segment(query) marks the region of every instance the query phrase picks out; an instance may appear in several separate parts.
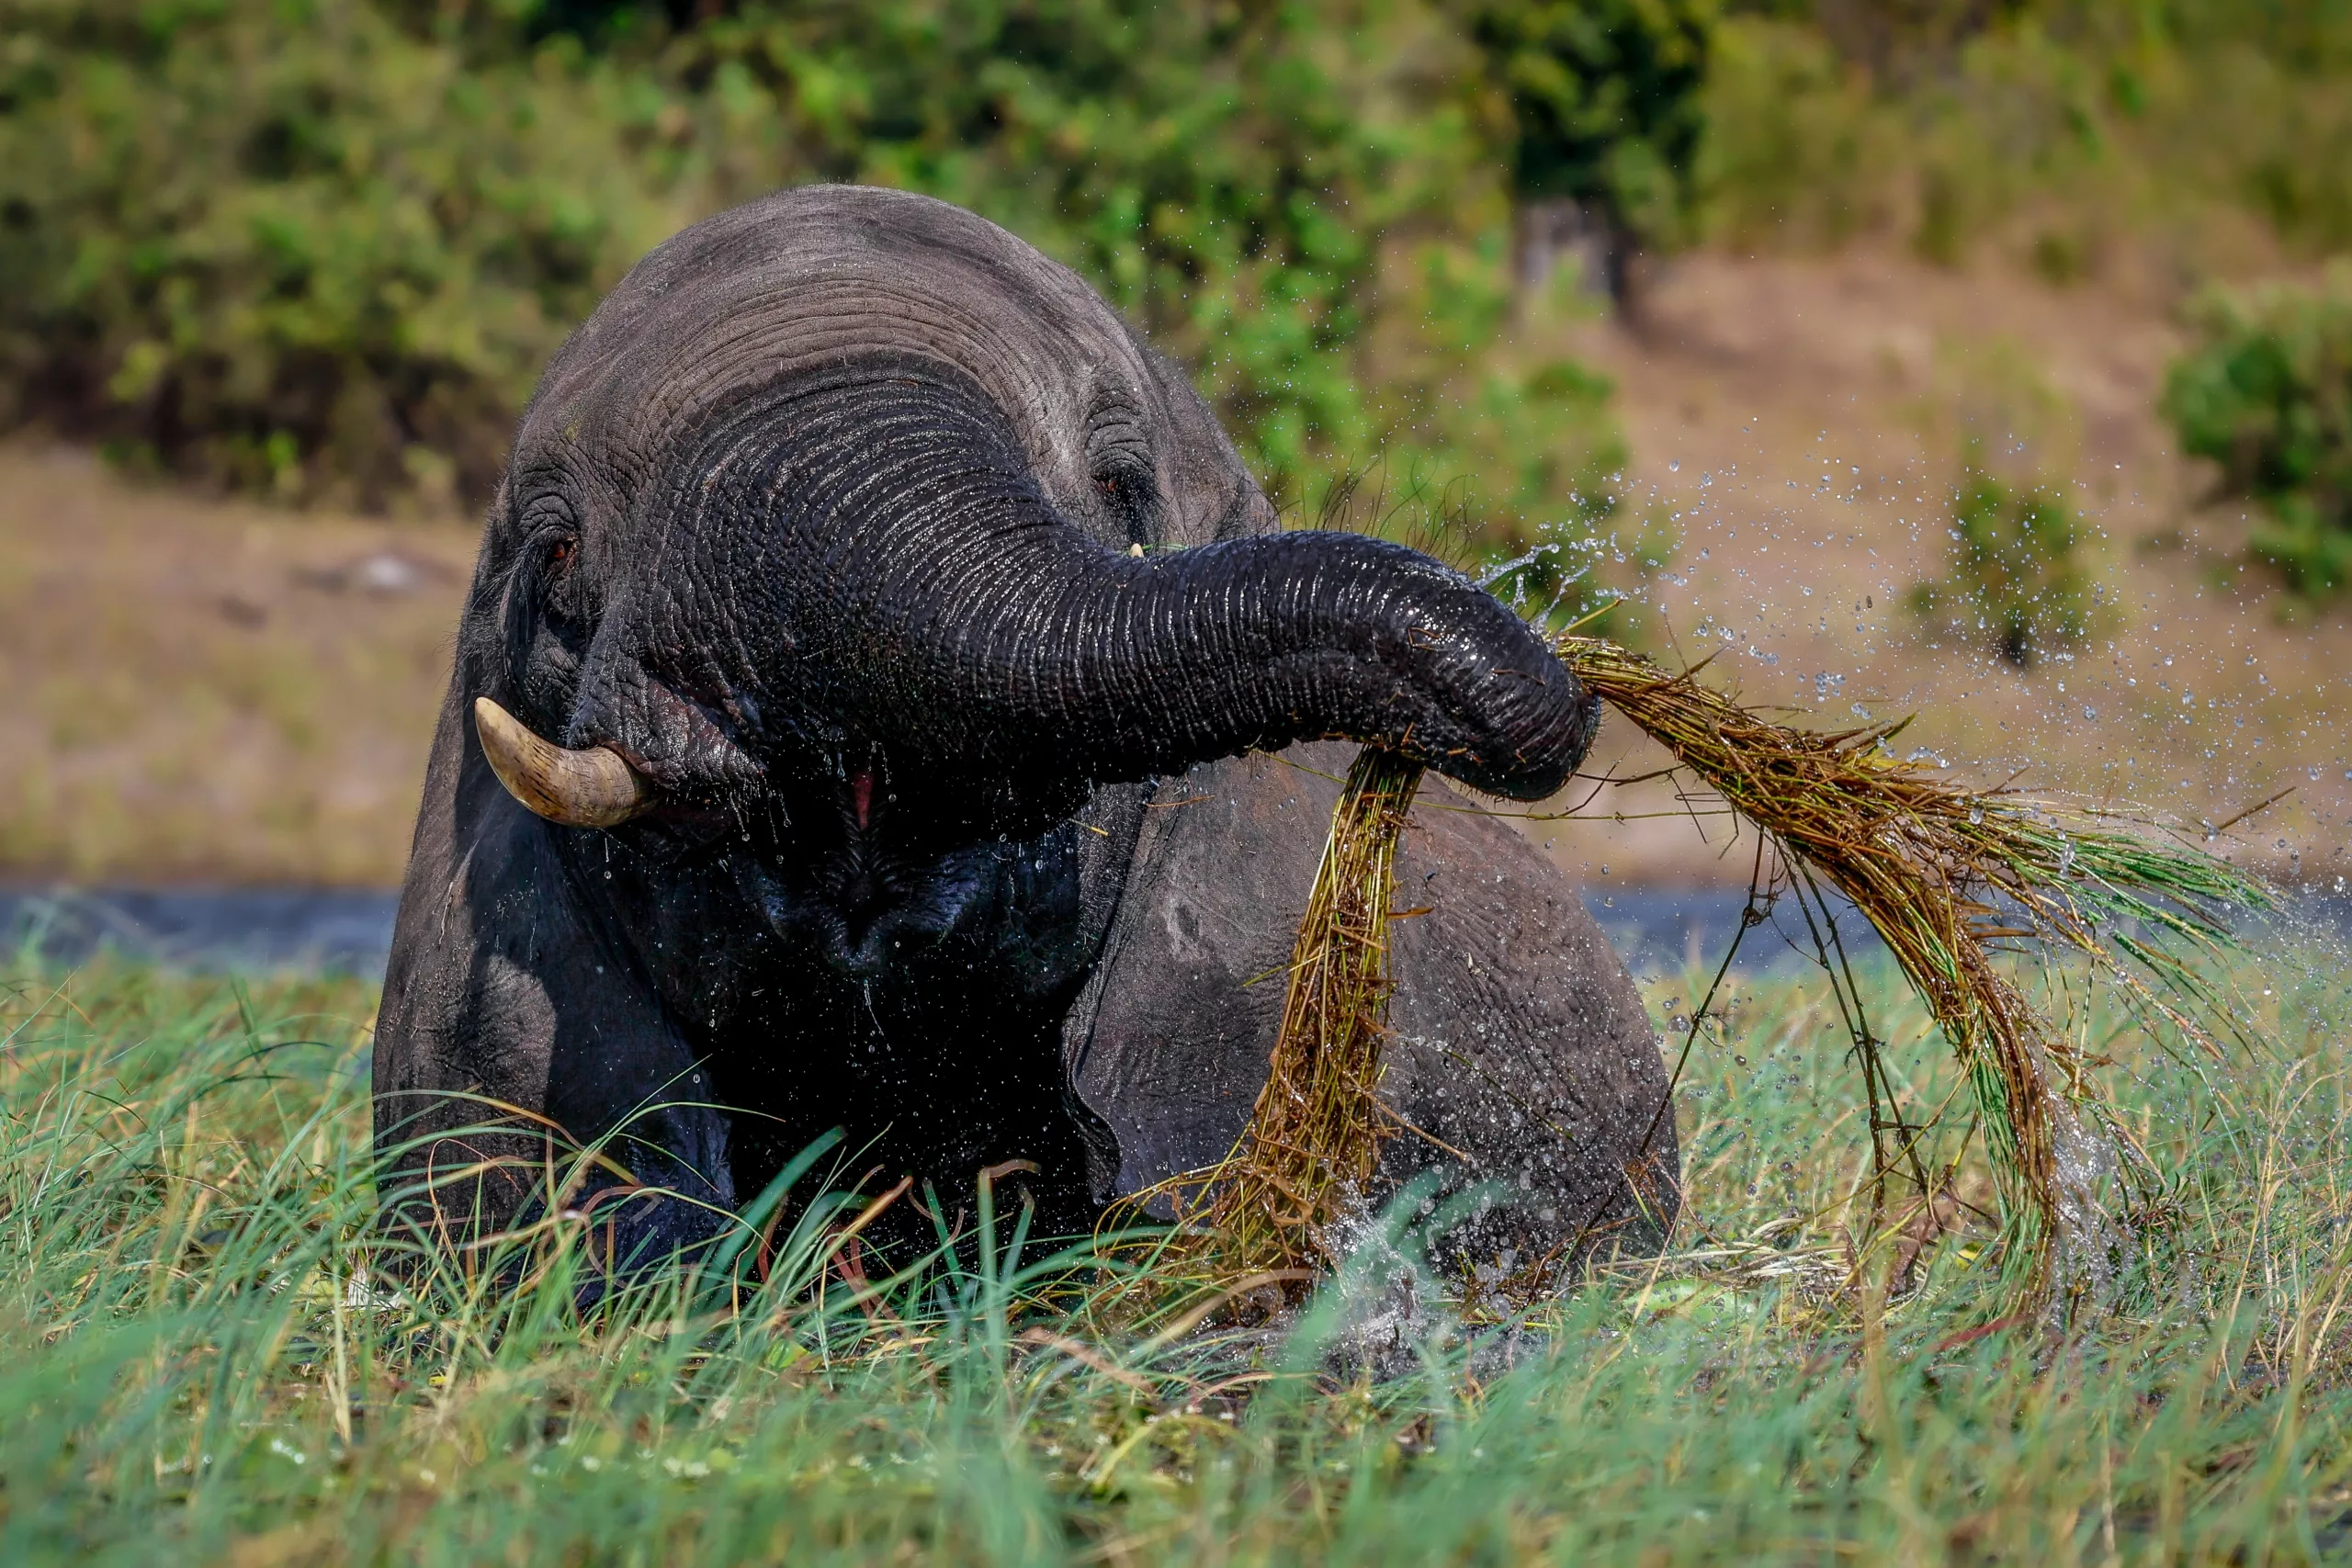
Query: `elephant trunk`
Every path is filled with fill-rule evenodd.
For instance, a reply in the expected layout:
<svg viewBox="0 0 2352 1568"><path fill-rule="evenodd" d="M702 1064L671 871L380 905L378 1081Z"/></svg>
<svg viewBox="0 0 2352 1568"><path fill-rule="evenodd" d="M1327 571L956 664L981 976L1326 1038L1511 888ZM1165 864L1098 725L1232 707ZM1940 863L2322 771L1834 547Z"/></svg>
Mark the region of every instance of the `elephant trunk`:
<svg viewBox="0 0 2352 1568"><path fill-rule="evenodd" d="M994 745L1015 756L1063 751L1083 760L1098 783L1177 770L1204 759L1326 737L1386 744L1478 789L1519 799L1538 799L1558 789L1585 754L1596 716L1582 687L1518 616L1458 574L1407 548L1357 535L1320 532L1265 535L1138 558L1108 553L1065 529L1032 570L974 604L956 637L966 701L989 716Z"/></svg>
<svg viewBox="0 0 2352 1568"><path fill-rule="evenodd" d="M896 766L1046 795L1179 770L1199 761L1314 738L1341 738L1392 746L1476 788L1518 799L1536 799L1560 788L1589 744L1598 707L1533 630L1460 574L1412 550L1363 536L1329 532L1274 533L1143 555L1105 546L1046 501L1008 421L976 386L932 364L840 367L734 421L714 421L661 509L665 534L698 553L684 579L729 585L719 613L744 663L725 675L771 718L887 750Z"/></svg>

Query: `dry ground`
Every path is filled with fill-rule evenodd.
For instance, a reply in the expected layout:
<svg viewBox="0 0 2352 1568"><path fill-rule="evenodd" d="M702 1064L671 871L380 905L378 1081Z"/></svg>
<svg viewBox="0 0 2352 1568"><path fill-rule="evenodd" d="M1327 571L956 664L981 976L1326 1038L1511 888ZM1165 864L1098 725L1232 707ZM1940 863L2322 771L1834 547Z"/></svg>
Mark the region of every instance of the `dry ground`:
<svg viewBox="0 0 2352 1568"><path fill-rule="evenodd" d="M1684 657L1715 653L1713 678L1830 725L1916 710L1904 748L1927 747L1973 781L2009 777L2214 823L2291 784L2297 794L2232 834L2233 852L2329 885L2346 865L2343 828L2352 801L2338 673L2352 666L2352 614L2335 609L2284 619L2267 582L2237 565L2243 525L2232 509L2197 509L2199 476L2172 457L2153 408L2177 337L2162 282L2061 290L2010 272L1941 272L1903 257L1857 251L1815 260L1685 257L1650 283L1634 321L1528 326L1522 350L1576 352L1612 373L1634 453L1626 525L1655 510L1681 537L1656 588ZM399 874L474 534L471 525L369 522L204 502L123 482L85 456L18 445L0 454L0 879L391 884ZM1912 585L1944 570L1946 490L1958 447L1958 410L1989 408L2030 436L2018 461L2067 476L2100 536L2091 548L2108 604L2094 638L2074 656L2019 671L1982 643L1930 635L1904 606ZM1544 829L1571 869L1607 884L1744 878L1748 856L1703 842L1661 787L1605 791L1586 812L1600 821ZM1642 765L1620 722L1607 728L1595 767Z"/></svg>
<svg viewBox="0 0 2352 1568"><path fill-rule="evenodd" d="M1945 273L1905 257L1859 251L1815 260L1685 257L1647 288L1636 321L1552 328L1553 337L1613 374L1634 460L1626 480L1634 506L1667 513L1681 544L1655 587L1685 660L1714 655L1712 678L1827 727L1915 712L1897 750L1928 749L1971 782L2018 784L2155 810L2197 834L2291 784L2297 793L2215 842L2233 858L2328 886L2347 873L2344 832L2352 784L2343 730L2352 617L2343 607L2295 613L2260 571L2243 567L2241 508L2201 506L2209 476L2174 456L2155 409L2167 363L2181 345L2165 286L2062 289L2012 273ZM2066 480L2095 535L2086 552L2103 599L2092 637L2073 653L2020 671L1998 657L1988 637L1939 635L1906 608L1913 586L1947 570L1949 493L1967 412L2021 437L2008 461ZM1553 835L1570 867L1619 880L1745 879L1749 852L1709 853L1664 786L1605 791L1589 813L1668 811L1658 818L1560 829ZM1611 724L1591 766L1639 772L1654 756Z"/></svg>
<svg viewBox="0 0 2352 1568"><path fill-rule="evenodd" d="M123 482L83 453L17 446L0 449L0 878L114 882L198 881L356 885L395 883L404 863L432 722L448 674L448 646L475 541L471 527L374 522L208 502Z"/></svg>

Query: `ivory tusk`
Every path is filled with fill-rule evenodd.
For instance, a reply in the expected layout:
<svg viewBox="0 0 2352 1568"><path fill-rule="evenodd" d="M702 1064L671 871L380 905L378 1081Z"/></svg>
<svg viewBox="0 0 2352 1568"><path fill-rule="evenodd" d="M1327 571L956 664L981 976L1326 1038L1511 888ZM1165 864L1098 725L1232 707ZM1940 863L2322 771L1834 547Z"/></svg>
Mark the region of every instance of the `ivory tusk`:
<svg viewBox="0 0 2352 1568"><path fill-rule="evenodd" d="M571 750L554 745L537 734L486 695L474 701L477 733L485 756L500 782L518 801L541 818L567 826L599 829L614 827L649 809L658 798L654 786L616 753L603 747Z"/></svg>

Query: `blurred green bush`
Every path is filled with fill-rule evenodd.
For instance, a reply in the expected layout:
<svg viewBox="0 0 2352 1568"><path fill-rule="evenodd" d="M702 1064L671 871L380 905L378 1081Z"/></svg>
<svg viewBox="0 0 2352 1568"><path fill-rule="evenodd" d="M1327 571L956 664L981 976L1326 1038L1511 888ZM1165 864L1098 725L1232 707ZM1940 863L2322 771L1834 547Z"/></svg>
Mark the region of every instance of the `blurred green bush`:
<svg viewBox="0 0 2352 1568"><path fill-rule="evenodd" d="M1961 472L1954 488L1947 577L1913 589L1912 608L1922 615L1939 616L1962 637L1972 629L1986 637L2007 662L2020 670L2082 640L2089 632L2094 595L2078 554L2084 532L2062 491L2050 483L2016 484L1995 472L1979 440L1964 446Z"/></svg>
<svg viewBox="0 0 2352 1568"><path fill-rule="evenodd" d="M2267 260L2271 244L2317 255L2352 243L2352 4L2324 0L1743 0L1715 32L1699 111L1706 126L1694 193L1703 236L1742 245L1832 245L1860 231L1901 234L1920 255L1943 265L1996 254L2064 286L2095 275L2119 239L2154 247L2165 266L2194 277Z"/></svg>
<svg viewBox="0 0 2352 1568"><path fill-rule="evenodd" d="M735 6L680 27L663 10L573 0L8 0L0 97L0 417L103 438L128 460L292 500L375 506L477 502L495 479L507 431L546 355L639 254L691 219L774 187L817 178L929 190L995 218L1084 273L1158 342L1185 360L1277 498L1303 503L1372 452L1420 483L1478 476L1477 514L1498 547L1611 506L1607 474L1623 460L1600 379L1561 362L1520 363L1497 342L1512 306L1508 234L1521 141L1560 136L1553 120L1522 133L1530 94L1501 79L1475 29L1558 6L1375 0L1236 5L1204 0L891 0ZM1522 38L1512 70L1558 46L1576 82L1577 175L1629 216L1679 210L1704 16L1687 1L1613 0L1603 33ZM1610 72L1640 67L1631 99L1611 93Z"/></svg>
<svg viewBox="0 0 2352 1568"><path fill-rule="evenodd" d="M335 499L372 505L420 490L431 502L486 494L541 359L637 254L695 213L695 189L643 158L649 118L628 82L549 56L488 65L368 5L334 0L24 0L13 5L0 71L0 366L10 422L40 418L110 441L125 457L293 500Z"/></svg>
<svg viewBox="0 0 2352 1568"><path fill-rule="evenodd" d="M2282 570L2291 589L2317 596L2352 583L2352 265L2338 263L2316 288L2277 284L2254 288L2209 290L2193 303L2189 315L2200 343L2171 369L2163 406L2187 453L2213 460L2220 468L2220 494L2254 501L2265 514L2251 536L2251 549Z"/></svg>

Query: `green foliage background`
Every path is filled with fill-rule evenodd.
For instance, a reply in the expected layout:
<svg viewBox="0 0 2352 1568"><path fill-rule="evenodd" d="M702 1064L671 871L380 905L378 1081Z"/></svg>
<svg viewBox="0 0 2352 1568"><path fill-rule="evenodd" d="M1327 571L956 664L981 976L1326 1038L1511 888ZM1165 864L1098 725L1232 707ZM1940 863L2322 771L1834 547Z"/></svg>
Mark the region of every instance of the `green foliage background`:
<svg viewBox="0 0 2352 1568"><path fill-rule="evenodd" d="M1380 487L1473 518L1481 549L1521 550L1555 523L1591 524L1612 510L1623 452L1601 378L1514 334L1513 221L1525 201L1574 198L1627 245L1802 248L1891 234L1941 265L2001 254L2064 285L2095 275L2127 243L2193 282L2352 243L2352 4L2345 0L764 0L664 7L640 0L0 0L0 427L37 422L107 446L123 461L295 502L439 509L477 504L495 480L510 423L548 352L638 256L690 220L764 190L820 178L928 190L991 216L1074 266L1188 366L1275 495L1313 513L1338 478L1378 461Z"/></svg>
<svg viewBox="0 0 2352 1568"><path fill-rule="evenodd" d="M1992 254L2025 265L2062 286L2093 276L2127 243L2192 280L2275 264L2278 253L2324 254L2352 243L2352 4L2333 0L1755 0L1713 38L1695 192L1710 237L1744 247L1834 244L1861 232L1898 234L1927 259L1951 265Z"/></svg>
<svg viewBox="0 0 2352 1568"><path fill-rule="evenodd" d="M1458 17L1417 0L1327 0L1293 5L1109 0L903 0L748 6L676 28L658 12L349 0L11 0L0 79L0 378L13 422L40 418L107 439L135 460L300 502L474 501L494 481L505 431L547 353L640 254L693 218L781 185L831 178L924 189L992 216L1085 274L1162 346L1186 361L1275 493L1293 500L1376 451L1406 487L1478 473L1484 511L1506 520L1549 502L1597 513L1620 452L1603 409L1608 384L1577 367L1490 354L1507 313L1514 104ZM1689 18L1631 7L1606 22L1596 47L1654 28L1682 39ZM1671 158L1633 159L1648 205ZM1587 130L1606 141L1606 106Z"/></svg>

